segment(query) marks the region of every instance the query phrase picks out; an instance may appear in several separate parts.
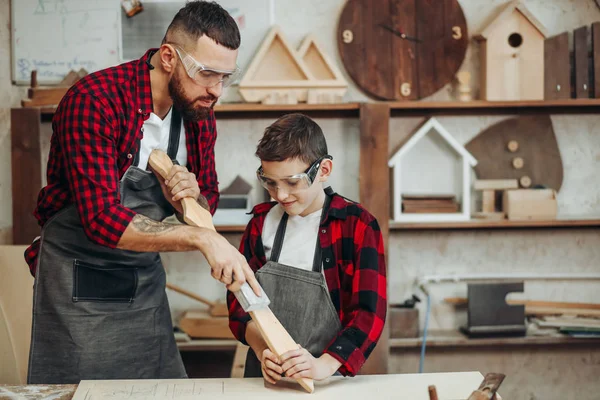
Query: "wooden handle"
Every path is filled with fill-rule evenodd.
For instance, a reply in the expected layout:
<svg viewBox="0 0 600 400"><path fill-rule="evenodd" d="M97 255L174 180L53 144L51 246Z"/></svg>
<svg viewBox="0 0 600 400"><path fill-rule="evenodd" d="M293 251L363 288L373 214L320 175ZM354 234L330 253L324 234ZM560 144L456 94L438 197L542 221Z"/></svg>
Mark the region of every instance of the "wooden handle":
<svg viewBox="0 0 600 400"><path fill-rule="evenodd" d="M215 303L201 296L187 290L176 285L167 282L166 287L174 291L205 304L211 307L215 307Z"/></svg>
<svg viewBox="0 0 600 400"><path fill-rule="evenodd" d="M212 221L212 216L209 211L205 209L193 198L186 197L180 201L183 209L183 213L184 221L189 225L211 229L216 231ZM172 161L164 151L155 148L151 153L148 162L154 172L164 179L166 179L173 165Z"/></svg>

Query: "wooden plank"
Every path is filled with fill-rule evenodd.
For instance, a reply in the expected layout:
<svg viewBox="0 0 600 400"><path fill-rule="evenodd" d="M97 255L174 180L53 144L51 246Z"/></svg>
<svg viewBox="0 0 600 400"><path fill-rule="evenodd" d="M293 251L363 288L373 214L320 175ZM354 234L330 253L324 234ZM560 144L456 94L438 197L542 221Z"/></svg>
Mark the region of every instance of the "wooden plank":
<svg viewBox="0 0 600 400"><path fill-rule="evenodd" d="M428 333L426 344L428 348L467 348L471 347L475 348L484 347L507 346L563 346L567 345L572 346L596 344L600 344L600 338L591 338L587 339L579 338L573 338L566 336L535 336L513 337L485 338L469 338L456 330L433 330ZM395 349L419 348L422 343L422 337L418 338L400 338L390 339L390 348Z"/></svg>
<svg viewBox="0 0 600 400"><path fill-rule="evenodd" d="M557 99L566 99L571 98L569 36L567 31L563 33L546 39L544 43L544 99L548 100Z"/></svg>
<svg viewBox="0 0 600 400"><path fill-rule="evenodd" d="M69 87L39 87L35 88L28 88L28 95L29 99L21 101L24 107L39 106L45 106L58 105L66 93L69 89Z"/></svg>
<svg viewBox="0 0 600 400"><path fill-rule="evenodd" d="M464 229L496 229L519 228L595 228L600 227L600 219L573 219L539 220L521 221L476 219L467 221L451 222L413 223L397 223L395 222L390 224L390 230L409 230Z"/></svg>
<svg viewBox="0 0 600 400"><path fill-rule="evenodd" d="M579 309L600 310L600 303L587 303L565 302L542 301L536 300L524 300L520 299L510 300L510 299L505 302L510 305L521 305L537 307L553 307L565 309ZM444 298L444 302L450 304L457 306L464 306L468 304L468 299L464 297L450 297L448 298Z"/></svg>
<svg viewBox="0 0 600 400"><path fill-rule="evenodd" d="M593 84L593 97L600 98L600 22L596 22L592 24L592 48L593 70L593 75L594 79Z"/></svg>
<svg viewBox="0 0 600 400"><path fill-rule="evenodd" d="M35 108L12 108L11 113L11 138L12 184L13 222L13 244L30 244L36 236L40 235L41 231L33 213L36 207L38 194L42 186L41 152L40 137L40 110Z"/></svg>
<svg viewBox="0 0 600 400"><path fill-rule="evenodd" d="M490 179L488 180L475 180L473 186L475 190L497 190L516 189L519 187L517 179Z"/></svg>
<svg viewBox="0 0 600 400"><path fill-rule="evenodd" d="M393 56L392 59L392 87L394 92L391 98L399 99L414 100L419 98L418 69L414 68L415 64L414 59L417 53L417 46L414 42L405 40L397 37L392 37L391 46ZM416 8L416 2L412 1L391 0L390 5L389 13L391 20L389 26L410 36L416 36L416 24L415 20ZM406 95L407 92L403 92L408 86L405 85L410 85L410 94Z"/></svg>
<svg viewBox="0 0 600 400"><path fill-rule="evenodd" d="M229 317L212 317L208 312L202 311L187 311L179 321L178 324L181 329L192 338L204 338L227 339L233 339L234 337L229 327Z"/></svg>
<svg viewBox="0 0 600 400"><path fill-rule="evenodd" d="M230 378L244 378L245 364L249 347L238 342L234 355L234 360L233 358L231 373Z"/></svg>
<svg viewBox="0 0 600 400"><path fill-rule="evenodd" d="M576 98L590 98L590 93L588 49L588 30L587 25L573 30L574 59L575 83L574 88Z"/></svg>
<svg viewBox="0 0 600 400"><path fill-rule="evenodd" d="M382 234L387 261L389 237L390 185L389 178L389 169L387 164L389 139L389 106L384 103L361 104L360 115L360 149L359 172L359 190L360 202L378 221ZM388 370L388 355L389 324L386 323L379 342L361 371L366 374L385 374Z"/></svg>

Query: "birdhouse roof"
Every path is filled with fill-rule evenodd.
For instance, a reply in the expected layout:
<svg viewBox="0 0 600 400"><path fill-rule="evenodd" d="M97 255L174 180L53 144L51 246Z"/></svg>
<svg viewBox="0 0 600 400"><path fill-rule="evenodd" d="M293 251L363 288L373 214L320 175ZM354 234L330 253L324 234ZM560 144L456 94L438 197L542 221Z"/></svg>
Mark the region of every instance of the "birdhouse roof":
<svg viewBox="0 0 600 400"><path fill-rule="evenodd" d="M521 1L515 0L502 7L498 13L492 16L491 21L484 25L485 27L475 38L479 40L485 40L491 35L502 21L511 15L515 10L521 13L544 37L548 37L548 33L546 29L542 24Z"/></svg>
<svg viewBox="0 0 600 400"><path fill-rule="evenodd" d="M388 166L392 167L399 163L402 157L412 149L419 141L433 130L434 130L459 154L472 166L477 165L477 160L460 144L456 140L435 118L430 118L416 131L404 140L397 152L392 156L388 162Z"/></svg>

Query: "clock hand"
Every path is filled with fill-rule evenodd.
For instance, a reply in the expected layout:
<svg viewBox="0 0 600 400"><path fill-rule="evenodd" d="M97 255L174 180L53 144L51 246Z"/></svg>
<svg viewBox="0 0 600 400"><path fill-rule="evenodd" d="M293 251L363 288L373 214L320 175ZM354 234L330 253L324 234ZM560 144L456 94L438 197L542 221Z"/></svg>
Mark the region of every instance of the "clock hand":
<svg viewBox="0 0 600 400"><path fill-rule="evenodd" d="M383 24L379 24L379 26L398 36L403 39L415 42L421 42L421 40L415 37L413 37L409 36L402 32L394 29L388 26Z"/></svg>

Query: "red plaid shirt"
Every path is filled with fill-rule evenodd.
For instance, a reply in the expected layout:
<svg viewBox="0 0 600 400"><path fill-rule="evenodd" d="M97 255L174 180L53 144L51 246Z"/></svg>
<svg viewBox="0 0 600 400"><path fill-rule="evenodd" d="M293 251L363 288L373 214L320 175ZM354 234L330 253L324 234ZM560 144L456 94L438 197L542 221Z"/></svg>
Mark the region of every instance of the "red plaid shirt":
<svg viewBox="0 0 600 400"><path fill-rule="evenodd" d="M323 261L324 274L329 292L342 324L342 329L328 345L324 351L342 363L339 372L346 376L354 376L360 369L374 348L382 332L386 316L387 302L386 268L382 235L377 221L371 214L358 204L350 202L338 195L334 194L327 214L319 228L319 238ZM254 216L247 226L240 247L250 266L255 272L267 263L261 238L264 222L267 214L276 203L272 202L257 205L253 211ZM229 326L235 338L247 345L245 338L246 326L251 317L244 311L232 293L228 291L227 298L230 316Z"/></svg>
<svg viewBox="0 0 600 400"><path fill-rule="evenodd" d="M136 213L120 204L119 181L126 171L132 164L135 155L139 150L143 134L141 130L143 124L153 110L149 68L146 63L150 50L140 59L90 74L76 83L60 102L52 122L53 132L47 170L47 186L40 191L35 216L42 227L57 212L75 202L75 204L86 234L91 241L114 249L126 228ZM196 175L201 192L207 199L213 214L219 199L218 184L214 158L214 147L217 135L214 113L208 119L198 122L184 121L188 159L188 169ZM25 253L25 258L34 277L39 241L35 240Z"/></svg>

